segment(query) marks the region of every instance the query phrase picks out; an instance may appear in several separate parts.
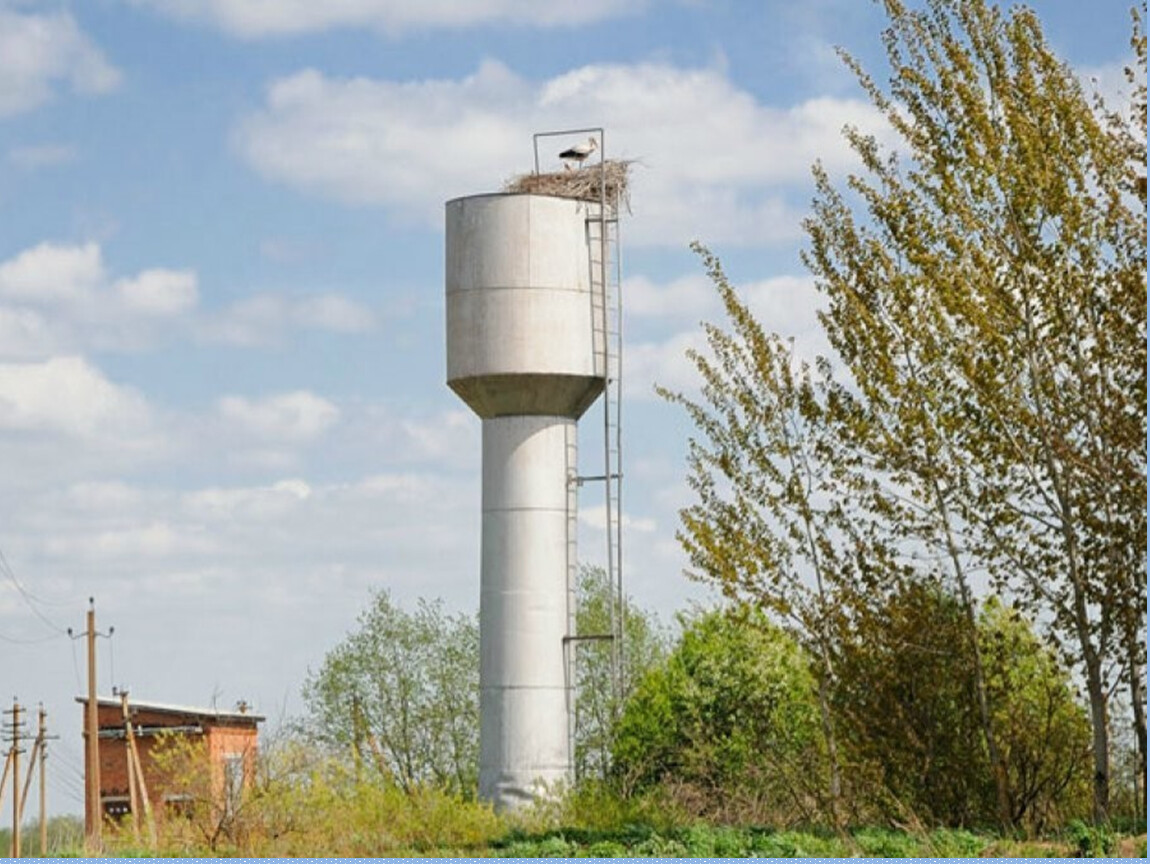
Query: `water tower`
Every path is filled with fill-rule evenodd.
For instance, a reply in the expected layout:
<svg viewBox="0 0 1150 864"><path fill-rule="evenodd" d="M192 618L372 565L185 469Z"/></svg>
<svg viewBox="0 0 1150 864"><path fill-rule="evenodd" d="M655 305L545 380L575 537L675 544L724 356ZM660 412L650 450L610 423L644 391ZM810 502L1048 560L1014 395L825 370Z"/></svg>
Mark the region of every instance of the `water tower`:
<svg viewBox="0 0 1150 864"><path fill-rule="evenodd" d="M446 261L447 383L482 420L482 518L480 584L480 796L502 809L529 802L543 789L571 780L574 694L574 645L588 635L575 634L576 526L577 489L589 479L605 482L609 572L613 597L620 593L619 468L619 335L617 206L602 179L597 194L575 198L528 192L486 194L454 199L446 203ZM577 421L605 390L603 474L585 478L577 472ZM592 131L598 145L599 161L576 169L580 181L606 177L602 129L537 134L536 174L540 139ZM590 634L621 645L613 614L612 634Z"/></svg>

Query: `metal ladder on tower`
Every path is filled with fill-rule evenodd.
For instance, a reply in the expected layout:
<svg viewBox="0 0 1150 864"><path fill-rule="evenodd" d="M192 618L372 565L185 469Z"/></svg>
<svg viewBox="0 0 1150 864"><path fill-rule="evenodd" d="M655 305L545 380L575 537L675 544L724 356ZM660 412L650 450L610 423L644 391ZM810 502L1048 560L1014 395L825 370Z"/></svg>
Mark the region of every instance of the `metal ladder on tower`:
<svg viewBox="0 0 1150 864"><path fill-rule="evenodd" d="M608 583L612 657L612 686L617 708L621 704L623 693L625 611L622 572L622 429L621 425L622 389L622 340L621 265L617 207L607 201L604 194L587 218L592 306L593 343L597 368L605 379L603 402L603 473L601 477L605 486L606 575Z"/></svg>
<svg viewBox="0 0 1150 864"><path fill-rule="evenodd" d="M533 137L535 174L540 173L540 140L588 133L598 138L600 193L598 200L586 201L586 223L591 304L592 345L595 374L605 378L603 406L603 474L595 476L578 476L576 469L575 440L568 440L568 632L563 638L564 661L568 676L568 709L571 758L575 764L577 714L576 683L576 645L608 641L611 646L611 681L614 710L618 711L622 703L625 618L623 598L621 530L622 476L621 398L622 348L621 266L617 202L609 202L603 165L606 159L605 129L599 127L538 132ZM610 633L577 633L578 566L576 557L577 509L577 489L589 481L603 481L605 486L606 571ZM594 164L578 170L595 171Z"/></svg>

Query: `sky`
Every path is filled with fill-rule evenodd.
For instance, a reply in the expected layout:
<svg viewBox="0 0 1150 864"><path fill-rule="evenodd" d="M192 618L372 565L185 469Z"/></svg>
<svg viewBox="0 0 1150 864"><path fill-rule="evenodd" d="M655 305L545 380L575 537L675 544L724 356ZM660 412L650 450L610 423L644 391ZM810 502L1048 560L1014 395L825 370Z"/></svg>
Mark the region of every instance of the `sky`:
<svg viewBox="0 0 1150 864"><path fill-rule="evenodd" d="M479 600L479 423L445 385L443 201L495 190L533 166L532 133L604 126L608 158L634 159L630 213L621 224L624 283L624 572L628 594L664 618L711 595L684 577L687 562L675 538L679 510L692 501L684 480L689 423L653 392L656 383L692 394L698 386L685 350L703 345L701 321L722 322L716 298L689 243L709 245L767 328L792 337L805 356L821 351L815 289L799 258L815 159L839 179L855 165L840 133L846 123L886 135L834 48L842 45L882 78L881 12L868 0L583 0L567 3L497 0L0 0L0 700L48 710L50 810L81 813L83 648L66 630L82 631L90 596L99 616L99 692L125 687L139 700L229 708L244 699L275 726L304 710L299 688L381 588L410 609L417 598L441 598L450 610L475 611ZM1128 55L1129 3L1034 0L1051 44L1084 77L1115 88ZM579 519L581 556L603 561L602 493L584 486ZM582 473L595 473L602 421L596 405L581 422Z"/></svg>

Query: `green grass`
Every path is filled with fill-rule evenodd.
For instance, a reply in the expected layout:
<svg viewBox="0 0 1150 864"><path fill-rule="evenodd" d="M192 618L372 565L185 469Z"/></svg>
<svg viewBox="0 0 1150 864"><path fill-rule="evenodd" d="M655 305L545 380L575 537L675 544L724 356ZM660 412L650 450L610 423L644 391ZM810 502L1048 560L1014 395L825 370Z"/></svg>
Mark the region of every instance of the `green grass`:
<svg viewBox="0 0 1150 864"><path fill-rule="evenodd" d="M725 857L814 858L855 857L887 858L1064 857L1079 855L1094 838L1082 839L1078 834L1044 841L1018 841L962 830L937 830L920 836L889 829L870 828L853 831L848 839L821 831L778 831L760 828L739 828L698 825L658 830L642 826L629 826L616 830L556 829L531 833L517 829L495 843L486 852L473 849L471 855L504 857ZM1133 838L1128 845L1145 855L1145 841ZM1111 855L1117 847L1117 838L1112 835L1106 848ZM1090 849L1101 852L1102 845Z"/></svg>
<svg viewBox="0 0 1150 864"><path fill-rule="evenodd" d="M391 857L598 858L635 857L639 858L676 857L830 858L849 857L892 858L918 857L955 858L992 857L1047 858L1095 857L1105 849L1110 856L1146 857L1145 837L1109 835L1108 846L1094 845L1096 838L1068 829L1061 837L1044 840L1021 841L958 830L938 830L920 836L889 829L866 828L851 832L848 839L823 831L781 831L752 827L740 828L699 825L656 830L644 825L629 825L616 829L559 828L533 832L515 828L486 846L462 848L437 848L382 845L370 854ZM182 857L133 849L119 849L113 857ZM195 857L212 857L201 851L185 853ZM308 854L323 855L323 849L314 849ZM65 852L59 857L73 857Z"/></svg>

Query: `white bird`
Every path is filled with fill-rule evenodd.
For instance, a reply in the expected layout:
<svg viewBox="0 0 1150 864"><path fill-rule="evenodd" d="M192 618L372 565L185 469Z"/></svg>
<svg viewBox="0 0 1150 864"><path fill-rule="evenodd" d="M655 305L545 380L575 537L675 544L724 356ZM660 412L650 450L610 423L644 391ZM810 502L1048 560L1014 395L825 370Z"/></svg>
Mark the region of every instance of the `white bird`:
<svg viewBox="0 0 1150 864"><path fill-rule="evenodd" d="M598 145L595 137L589 137L585 143L574 145L563 151L559 154L559 158L569 162L576 162L582 164L594 150L596 150ZM570 163L566 166L570 169Z"/></svg>

